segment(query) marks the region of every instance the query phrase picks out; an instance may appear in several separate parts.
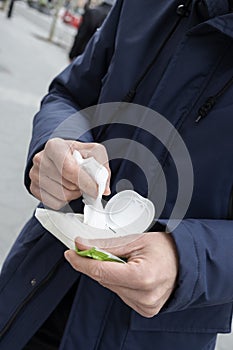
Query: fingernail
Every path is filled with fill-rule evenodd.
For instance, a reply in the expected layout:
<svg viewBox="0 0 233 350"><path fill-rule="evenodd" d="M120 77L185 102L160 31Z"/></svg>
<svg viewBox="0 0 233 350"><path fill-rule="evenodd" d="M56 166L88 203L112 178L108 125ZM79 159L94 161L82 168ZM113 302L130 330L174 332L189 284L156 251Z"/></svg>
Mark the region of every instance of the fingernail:
<svg viewBox="0 0 233 350"><path fill-rule="evenodd" d="M111 193L111 192L110 188L107 188L104 193L106 195L110 195Z"/></svg>
<svg viewBox="0 0 233 350"><path fill-rule="evenodd" d="M67 261L70 262L69 250L68 250L64 252L64 256Z"/></svg>

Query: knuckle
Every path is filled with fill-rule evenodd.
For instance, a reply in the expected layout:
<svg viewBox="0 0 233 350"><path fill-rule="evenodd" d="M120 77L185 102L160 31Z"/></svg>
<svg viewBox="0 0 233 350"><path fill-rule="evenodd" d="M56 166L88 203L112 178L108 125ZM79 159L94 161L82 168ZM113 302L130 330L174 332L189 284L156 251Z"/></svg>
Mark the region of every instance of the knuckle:
<svg viewBox="0 0 233 350"><path fill-rule="evenodd" d="M34 177L34 168L32 167L29 172L29 177L32 181Z"/></svg>
<svg viewBox="0 0 233 350"><path fill-rule="evenodd" d="M80 271L80 266L78 262L75 261L77 260L72 259L72 261L70 262L72 266L75 270Z"/></svg>
<svg viewBox="0 0 233 350"><path fill-rule="evenodd" d="M106 164L104 163L108 162L108 158L107 151L105 146L99 143L95 143L94 142L93 147L89 152L90 156L92 155L95 158L102 164Z"/></svg>
<svg viewBox="0 0 233 350"><path fill-rule="evenodd" d="M62 169L62 173L63 177L68 178L73 178L74 176L74 168L73 164L66 159L68 158L65 158L63 164Z"/></svg>
<svg viewBox="0 0 233 350"><path fill-rule="evenodd" d="M39 189L34 183L31 183L30 186L30 191L34 197L35 197L40 200L41 200L41 197Z"/></svg>
<svg viewBox="0 0 233 350"><path fill-rule="evenodd" d="M40 164L42 155L41 156L41 152L39 152L35 154L33 158L33 164Z"/></svg>
<svg viewBox="0 0 233 350"><path fill-rule="evenodd" d="M49 153L53 154L53 153L57 148L60 143L61 139L57 138L52 138L50 139L46 142L45 147L44 149L46 154L51 154Z"/></svg>
<svg viewBox="0 0 233 350"><path fill-rule="evenodd" d="M153 289L154 284L154 280L155 279L151 278L151 276L148 276L144 281L144 287L146 290L150 290Z"/></svg>
<svg viewBox="0 0 233 350"><path fill-rule="evenodd" d="M154 279L149 273L148 275L144 275L139 278L139 280L140 288L146 291L150 291L153 290L154 286Z"/></svg>
<svg viewBox="0 0 233 350"><path fill-rule="evenodd" d="M49 139L46 144L45 147L45 149L52 149L54 147L54 143L56 143L57 139L55 138L51 138L53 139Z"/></svg>
<svg viewBox="0 0 233 350"><path fill-rule="evenodd" d="M97 260L95 265L92 267L91 274L92 278L96 280L98 283L103 284L105 280L104 276L104 272Z"/></svg>
<svg viewBox="0 0 233 350"><path fill-rule="evenodd" d="M35 168L33 166L29 172L29 177L32 183L36 184L38 187L39 183L39 175Z"/></svg>

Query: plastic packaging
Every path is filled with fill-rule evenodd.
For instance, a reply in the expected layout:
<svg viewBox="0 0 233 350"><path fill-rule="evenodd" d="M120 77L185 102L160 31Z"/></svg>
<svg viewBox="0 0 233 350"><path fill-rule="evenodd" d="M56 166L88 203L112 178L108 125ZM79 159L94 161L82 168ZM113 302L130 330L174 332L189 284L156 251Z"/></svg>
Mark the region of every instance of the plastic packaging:
<svg viewBox="0 0 233 350"><path fill-rule="evenodd" d="M102 250L103 249L122 246L138 238L150 227L154 220L155 216L155 209L153 203L136 192L131 190L122 191L118 193L109 200L104 208L102 204L102 195L104 192L108 175L107 169L100 164L93 158L82 159L80 152L75 151L74 155L79 165L97 182L98 188L98 198L94 199L84 194L83 197L85 205L84 210L84 214L68 213L64 213L47 209L37 208L35 215L44 228L45 228L69 248L75 250L80 255L102 260L123 262L125 261L108 253ZM75 237L80 242L93 248L88 250L81 252L75 247Z"/></svg>

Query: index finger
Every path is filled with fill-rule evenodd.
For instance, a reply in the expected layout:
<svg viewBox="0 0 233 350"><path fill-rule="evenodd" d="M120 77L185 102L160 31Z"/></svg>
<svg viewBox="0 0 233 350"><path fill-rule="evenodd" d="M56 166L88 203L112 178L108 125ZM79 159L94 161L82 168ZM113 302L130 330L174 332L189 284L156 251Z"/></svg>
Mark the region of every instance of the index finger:
<svg viewBox="0 0 233 350"><path fill-rule="evenodd" d="M108 195L111 193L110 188L110 183L111 171L110 169L108 155L106 149L102 144L94 143L78 143L80 144L73 143L71 147L72 147L73 150L78 150L84 159L86 159L92 157L99 163L107 169L108 173L108 177L104 194Z"/></svg>
<svg viewBox="0 0 233 350"><path fill-rule="evenodd" d="M106 149L102 144L93 142L94 143L83 143L79 142L81 143L73 143L71 147L72 147L73 150L77 150L81 153L82 157L86 159L86 158L93 157L102 165L106 167L108 170L109 166L108 159L108 155Z"/></svg>
<svg viewBox="0 0 233 350"><path fill-rule="evenodd" d="M46 154L48 158L52 161L58 171L58 173L64 177L64 178L77 185L77 175L79 167L72 154L71 142L65 141L61 139L55 138L48 141L45 147Z"/></svg>
<svg viewBox="0 0 233 350"><path fill-rule="evenodd" d="M86 275L95 280L99 283L105 285L123 286L131 289L135 288L137 278L134 278L135 274L135 267L132 263L121 264L117 262L113 262L101 261L83 257L78 256L74 250L69 250L65 252L65 258L71 265L74 269Z"/></svg>

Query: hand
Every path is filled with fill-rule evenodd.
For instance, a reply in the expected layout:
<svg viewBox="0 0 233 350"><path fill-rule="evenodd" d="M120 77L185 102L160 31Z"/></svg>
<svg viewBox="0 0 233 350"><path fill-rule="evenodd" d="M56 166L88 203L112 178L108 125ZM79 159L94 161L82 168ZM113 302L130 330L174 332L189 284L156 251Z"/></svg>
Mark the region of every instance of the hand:
<svg viewBox="0 0 233 350"><path fill-rule="evenodd" d="M118 295L125 303L144 317L152 317L158 313L170 296L175 286L178 270L178 261L176 249L173 239L170 234L159 232L148 232L133 242L123 247L108 250L113 254L122 257L127 258L127 263L123 264L116 262L99 261L78 256L72 249L65 252L65 256L74 269L83 273L95 280ZM77 243L78 248L82 250L90 248Z"/></svg>
<svg viewBox="0 0 233 350"><path fill-rule="evenodd" d="M82 155L84 159L92 156L100 163L106 167L109 172L109 177L104 194L110 194L109 184L110 178L110 169L109 169L107 153L103 145L95 143L83 143L75 141L55 138L48 141L45 146L44 150L36 154L33 159L33 165L30 171L29 175L31 182L30 189L32 194L50 208L57 210L63 207L69 202L80 197L83 192L95 198L97 197L98 191L97 185L93 179L82 169L79 166L73 156L73 152L76 148Z"/></svg>

